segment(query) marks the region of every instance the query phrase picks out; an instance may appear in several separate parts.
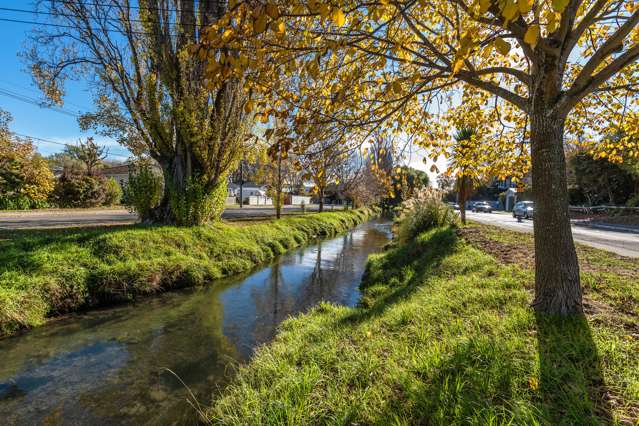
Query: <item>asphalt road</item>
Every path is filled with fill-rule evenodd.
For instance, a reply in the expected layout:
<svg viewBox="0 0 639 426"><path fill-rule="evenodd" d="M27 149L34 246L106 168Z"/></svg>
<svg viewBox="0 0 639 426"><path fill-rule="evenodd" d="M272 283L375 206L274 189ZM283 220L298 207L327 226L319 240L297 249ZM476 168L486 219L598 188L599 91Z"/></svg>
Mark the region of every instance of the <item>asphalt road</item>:
<svg viewBox="0 0 639 426"><path fill-rule="evenodd" d="M573 237L576 242L619 254L625 256L639 258L639 233L598 229L591 228L584 225L574 224L572 226ZM510 214L494 212L490 214L486 213L477 213L467 212L467 218L476 222L493 225L521 232L533 232L533 224L532 220L524 220L520 223Z"/></svg>
<svg viewBox="0 0 639 426"><path fill-rule="evenodd" d="M130 224L137 222L137 215L125 209L72 209L68 210L48 210L21 212L0 212L0 229L12 230L23 229L42 229L72 227L81 227ZM238 220L256 218L272 217L276 214L274 208L252 207L245 206L241 210L239 207L227 208L222 216L225 220ZM301 207L285 206L283 213L288 214L302 213ZM308 205L306 211L317 211L318 205ZM325 211L330 211L333 206L325 206ZM335 209L341 207L335 205Z"/></svg>

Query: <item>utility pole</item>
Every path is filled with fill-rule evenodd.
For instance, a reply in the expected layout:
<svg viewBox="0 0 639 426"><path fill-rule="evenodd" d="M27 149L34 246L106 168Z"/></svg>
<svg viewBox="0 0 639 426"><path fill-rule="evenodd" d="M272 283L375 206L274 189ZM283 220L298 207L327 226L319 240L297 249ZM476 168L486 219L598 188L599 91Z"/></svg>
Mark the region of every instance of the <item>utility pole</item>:
<svg viewBox="0 0 639 426"><path fill-rule="evenodd" d="M244 159L240 160L240 189L239 202L240 208L243 208L243 182L244 184L243 175L243 169Z"/></svg>

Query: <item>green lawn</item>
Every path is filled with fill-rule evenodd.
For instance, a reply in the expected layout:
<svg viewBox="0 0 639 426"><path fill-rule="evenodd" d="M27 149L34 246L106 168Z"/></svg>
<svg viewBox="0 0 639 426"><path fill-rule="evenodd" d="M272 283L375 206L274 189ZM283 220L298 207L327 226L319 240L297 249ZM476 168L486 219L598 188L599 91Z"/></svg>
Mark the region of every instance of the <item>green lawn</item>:
<svg viewBox="0 0 639 426"><path fill-rule="evenodd" d="M21 328L37 326L43 323L47 317L94 306L131 300L137 296L150 294L174 288L205 284L212 280L248 270L291 248L299 246L317 237L328 236L344 231L367 219L373 211L364 209L308 215L241 225L220 223L194 228L187 228L134 225L122 227L9 232L0 235L0 336L12 333Z"/></svg>
<svg viewBox="0 0 639 426"><path fill-rule="evenodd" d="M407 244L371 258L362 288L364 294L361 306L353 309L324 303L307 314L286 321L274 342L259 349L250 364L241 368L236 378L205 414L211 422L222 424L489 424L635 424L639 419L639 333L636 296L639 277L638 262L590 249L580 249L587 292L587 316L568 320L536 316L529 305L532 297L533 274L521 252L508 264L498 254L510 244L529 244L530 236L489 228L483 233L472 227L459 232L449 228L430 231ZM477 234L466 241L458 235Z"/></svg>

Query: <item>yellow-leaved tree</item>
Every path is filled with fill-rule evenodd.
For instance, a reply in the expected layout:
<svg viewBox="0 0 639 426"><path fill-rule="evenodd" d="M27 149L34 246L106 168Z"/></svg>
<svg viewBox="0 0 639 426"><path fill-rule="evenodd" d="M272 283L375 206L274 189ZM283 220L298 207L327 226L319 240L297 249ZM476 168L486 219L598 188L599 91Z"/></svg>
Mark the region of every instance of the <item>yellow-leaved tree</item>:
<svg viewBox="0 0 639 426"><path fill-rule="evenodd" d="M536 289L534 305L537 311L564 315L582 312L582 295L577 257L570 227L564 153L564 139L579 136L578 132L595 132L598 128L587 118L601 113L623 127L625 137L614 139L615 146L594 144L591 149L607 156L637 156L637 98L626 94L637 88L639 48L639 2L632 0L387 0L373 1L347 0L230 0L227 16L210 27L202 50L209 53L208 77L212 81L223 81L228 76L246 75L246 87L264 96L264 115L287 104L316 121L334 121L350 131L370 132L372 128L384 126L388 131L418 135L418 142L436 154L444 153L452 132L441 115L461 104L461 89L471 88L484 93L482 107L496 109L503 131L493 138L476 138L477 142L507 147L521 133L530 145L535 212L535 245ZM221 45L234 55L219 55ZM482 123L466 123L473 128ZM601 104L602 95L609 103Z"/></svg>

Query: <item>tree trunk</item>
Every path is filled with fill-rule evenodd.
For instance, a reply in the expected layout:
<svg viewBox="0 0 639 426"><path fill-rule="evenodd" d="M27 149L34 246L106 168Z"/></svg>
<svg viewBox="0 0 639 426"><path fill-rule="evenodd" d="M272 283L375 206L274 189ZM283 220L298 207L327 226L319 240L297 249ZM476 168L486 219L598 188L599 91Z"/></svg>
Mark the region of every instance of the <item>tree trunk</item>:
<svg viewBox="0 0 639 426"><path fill-rule="evenodd" d="M281 211L282 203L281 204L282 193L281 189L278 189L276 195L276 219L280 219L281 215Z"/></svg>
<svg viewBox="0 0 639 426"><path fill-rule="evenodd" d="M320 190L319 193L319 211L320 213L323 212L324 206L324 190Z"/></svg>
<svg viewBox="0 0 639 426"><path fill-rule="evenodd" d="M568 210L568 196L564 149L563 144L565 117L548 116L549 108L542 108L531 115L532 173L535 206L534 214L535 270L535 300L533 304L537 312L542 313L564 315L583 313L578 261L573 240Z"/></svg>
<svg viewBox="0 0 639 426"><path fill-rule="evenodd" d="M466 216L465 199L464 201L460 201L459 208L460 206L460 216L462 224L466 225Z"/></svg>
<svg viewBox="0 0 639 426"><path fill-rule="evenodd" d="M470 186L470 177L464 175L459 178L458 189L458 197L460 209L460 216L462 224L466 225L466 208L465 206L468 199L471 191Z"/></svg>

